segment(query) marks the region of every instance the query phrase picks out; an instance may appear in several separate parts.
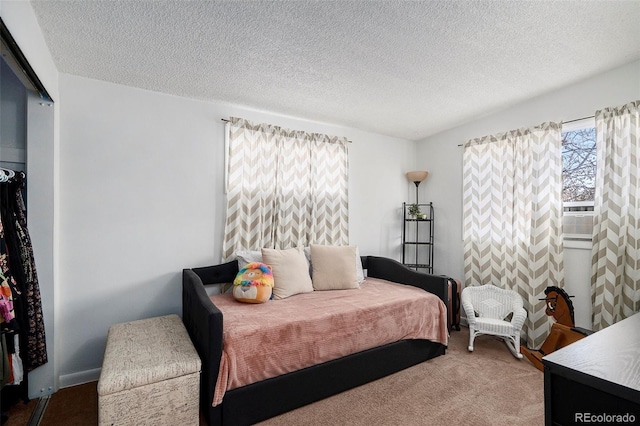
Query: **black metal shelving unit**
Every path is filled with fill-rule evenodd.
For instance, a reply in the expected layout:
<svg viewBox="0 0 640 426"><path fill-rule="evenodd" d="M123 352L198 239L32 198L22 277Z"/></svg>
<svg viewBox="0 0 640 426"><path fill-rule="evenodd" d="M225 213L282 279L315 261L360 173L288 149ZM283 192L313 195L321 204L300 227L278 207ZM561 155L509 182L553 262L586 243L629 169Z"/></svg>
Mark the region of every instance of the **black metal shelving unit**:
<svg viewBox="0 0 640 426"><path fill-rule="evenodd" d="M412 204L404 202L403 207L402 258L402 263L408 267L417 270L423 270L428 273L433 273L433 253L434 231L434 211L432 203L418 203L421 213L426 216L423 218L409 215L409 208Z"/></svg>

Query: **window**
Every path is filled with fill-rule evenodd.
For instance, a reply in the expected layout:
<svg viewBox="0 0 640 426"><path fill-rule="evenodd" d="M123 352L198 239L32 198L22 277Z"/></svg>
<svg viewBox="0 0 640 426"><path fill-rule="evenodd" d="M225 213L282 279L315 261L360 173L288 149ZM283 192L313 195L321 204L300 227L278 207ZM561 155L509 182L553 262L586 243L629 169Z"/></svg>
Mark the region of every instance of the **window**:
<svg viewBox="0 0 640 426"><path fill-rule="evenodd" d="M562 141L563 185L564 218L563 227L565 238L576 239L591 239L593 227L593 211L595 195L596 160L596 132L594 118L563 124Z"/></svg>
<svg viewBox="0 0 640 426"><path fill-rule="evenodd" d="M223 244L223 258L229 261L237 250L259 250L264 247L280 249L314 244L335 245L348 245L348 142L346 138L286 129L268 124L253 123L241 118L231 117L228 125L227 196L227 214Z"/></svg>

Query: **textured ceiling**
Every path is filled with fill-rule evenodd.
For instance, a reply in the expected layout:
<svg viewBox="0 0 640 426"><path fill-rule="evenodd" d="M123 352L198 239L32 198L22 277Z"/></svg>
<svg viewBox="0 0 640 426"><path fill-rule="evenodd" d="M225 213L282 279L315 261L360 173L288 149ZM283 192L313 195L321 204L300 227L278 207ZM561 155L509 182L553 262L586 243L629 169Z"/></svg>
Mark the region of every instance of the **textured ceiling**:
<svg viewBox="0 0 640 426"><path fill-rule="evenodd" d="M197 99L222 101L269 112L352 127L415 141L472 119L581 80L640 58L640 1L248 1L117 1L31 0L32 5L57 66L61 72Z"/></svg>

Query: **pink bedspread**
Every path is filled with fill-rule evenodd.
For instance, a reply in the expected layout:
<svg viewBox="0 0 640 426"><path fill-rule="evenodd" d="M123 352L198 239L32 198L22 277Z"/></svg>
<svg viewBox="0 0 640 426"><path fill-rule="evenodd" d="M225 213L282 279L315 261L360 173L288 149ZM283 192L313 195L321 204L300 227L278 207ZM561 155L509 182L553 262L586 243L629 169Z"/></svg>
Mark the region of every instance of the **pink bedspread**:
<svg viewBox="0 0 640 426"><path fill-rule="evenodd" d="M417 288L368 277L360 289L321 291L297 295L281 300L271 300L263 304L246 304L235 301L231 294L215 295L210 298L223 313L223 353L212 406L220 404L226 391L379 346L405 339L426 339L448 345L448 336L445 304L436 296Z"/></svg>

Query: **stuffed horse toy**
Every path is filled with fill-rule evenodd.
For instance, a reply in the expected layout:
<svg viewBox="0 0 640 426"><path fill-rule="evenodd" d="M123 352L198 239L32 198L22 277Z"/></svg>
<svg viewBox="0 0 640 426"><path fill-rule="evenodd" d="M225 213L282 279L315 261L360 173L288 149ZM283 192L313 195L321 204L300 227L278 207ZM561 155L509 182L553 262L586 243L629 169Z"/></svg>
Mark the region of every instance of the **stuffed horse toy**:
<svg viewBox="0 0 640 426"><path fill-rule="evenodd" d="M546 315L553 317L556 321L552 326L549 335L539 350L524 348L521 349L521 353L527 357L539 370L544 371L543 365L541 361L542 357L585 337L594 332L581 328L575 327L574 318L574 309L569 295L562 289L554 286L550 286L545 289L546 298L542 299L546 302Z"/></svg>

